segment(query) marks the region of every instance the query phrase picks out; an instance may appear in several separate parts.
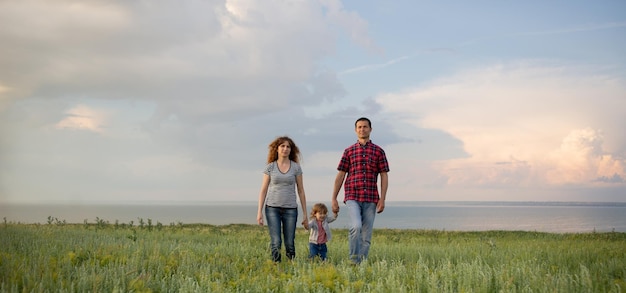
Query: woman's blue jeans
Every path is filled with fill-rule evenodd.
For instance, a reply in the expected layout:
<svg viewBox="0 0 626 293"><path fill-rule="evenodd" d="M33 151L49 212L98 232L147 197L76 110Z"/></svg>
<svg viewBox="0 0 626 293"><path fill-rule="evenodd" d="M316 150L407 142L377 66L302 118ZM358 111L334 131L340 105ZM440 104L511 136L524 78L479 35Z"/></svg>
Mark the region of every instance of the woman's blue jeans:
<svg viewBox="0 0 626 293"><path fill-rule="evenodd" d="M291 260L295 257L295 234L298 212L297 208L283 208L266 206L265 209L266 218L271 240L271 253L274 262L281 262L281 246L282 240L281 236L284 237L284 241L287 258Z"/></svg>
<svg viewBox="0 0 626 293"><path fill-rule="evenodd" d="M348 200L346 203L351 221L349 232L349 251L351 260L356 263L359 263L368 256L372 236L374 220L376 215L376 208L377 204L372 202L361 202L353 200Z"/></svg>

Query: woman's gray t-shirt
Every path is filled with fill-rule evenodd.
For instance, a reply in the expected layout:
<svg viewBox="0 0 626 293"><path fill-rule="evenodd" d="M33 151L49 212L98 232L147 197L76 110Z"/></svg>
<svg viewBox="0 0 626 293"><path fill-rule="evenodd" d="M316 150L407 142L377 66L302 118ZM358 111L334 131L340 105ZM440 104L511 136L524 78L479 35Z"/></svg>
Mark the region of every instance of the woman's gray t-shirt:
<svg viewBox="0 0 626 293"><path fill-rule="evenodd" d="M275 161L266 166L263 173L269 175L270 181L266 199L266 205L273 207L292 208L297 208L296 193L296 177L303 173L299 164L293 161L290 161L290 168L286 173L282 173L279 169Z"/></svg>

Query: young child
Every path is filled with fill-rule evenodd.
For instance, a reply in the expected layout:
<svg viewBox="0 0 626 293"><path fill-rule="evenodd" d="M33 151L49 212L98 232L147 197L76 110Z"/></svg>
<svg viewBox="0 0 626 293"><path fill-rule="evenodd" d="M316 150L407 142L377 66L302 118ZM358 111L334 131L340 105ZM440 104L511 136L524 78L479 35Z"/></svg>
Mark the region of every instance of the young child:
<svg viewBox="0 0 626 293"><path fill-rule="evenodd" d="M310 233L309 240L309 260L319 256L323 262L327 257L327 247L326 243L331 240L331 232L328 224L336 220L338 213L334 213L332 216L328 216L328 208L322 203L318 203L313 206L311 214L311 219L309 222L309 229Z"/></svg>

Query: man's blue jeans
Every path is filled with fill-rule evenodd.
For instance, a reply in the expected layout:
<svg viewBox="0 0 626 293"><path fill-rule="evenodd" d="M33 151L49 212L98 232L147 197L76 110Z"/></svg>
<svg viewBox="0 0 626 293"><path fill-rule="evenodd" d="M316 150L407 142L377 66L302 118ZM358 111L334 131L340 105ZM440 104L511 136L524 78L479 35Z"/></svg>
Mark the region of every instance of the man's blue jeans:
<svg viewBox="0 0 626 293"><path fill-rule="evenodd" d="M283 208L266 206L265 209L266 218L271 240L271 253L274 262L281 262L281 245L282 241L281 236L281 232L284 240L287 258L291 260L295 257L295 234L298 212L297 208Z"/></svg>
<svg viewBox="0 0 626 293"><path fill-rule="evenodd" d="M374 220L376 215L376 203L370 202L360 202L353 200L348 200L346 203L351 221L349 232L349 251L351 260L356 263L360 263L363 259L367 258L370 246L373 229Z"/></svg>

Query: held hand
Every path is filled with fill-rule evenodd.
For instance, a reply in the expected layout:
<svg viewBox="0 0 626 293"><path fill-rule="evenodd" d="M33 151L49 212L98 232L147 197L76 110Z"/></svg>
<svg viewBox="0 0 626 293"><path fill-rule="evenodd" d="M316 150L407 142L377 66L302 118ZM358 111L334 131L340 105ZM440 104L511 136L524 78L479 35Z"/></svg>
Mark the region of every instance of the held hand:
<svg viewBox="0 0 626 293"><path fill-rule="evenodd" d="M309 230L309 227L307 219L303 219L302 224L304 226L305 230Z"/></svg>
<svg viewBox="0 0 626 293"><path fill-rule="evenodd" d="M377 213L382 213L384 211L385 205L384 201L383 200L379 200L379 202L377 204Z"/></svg>
<svg viewBox="0 0 626 293"><path fill-rule="evenodd" d="M339 206L338 201L336 199L332 199L331 203L332 207L333 214L334 213L338 213L340 209Z"/></svg>

